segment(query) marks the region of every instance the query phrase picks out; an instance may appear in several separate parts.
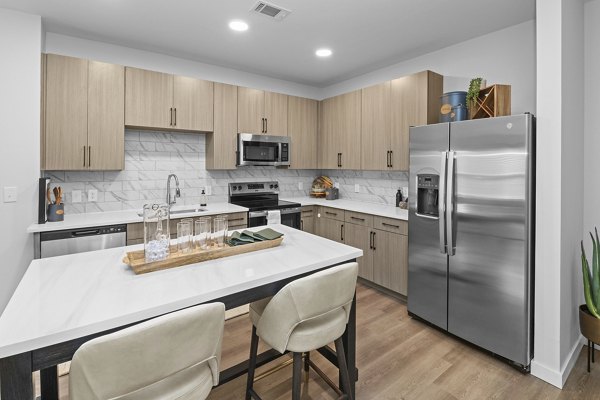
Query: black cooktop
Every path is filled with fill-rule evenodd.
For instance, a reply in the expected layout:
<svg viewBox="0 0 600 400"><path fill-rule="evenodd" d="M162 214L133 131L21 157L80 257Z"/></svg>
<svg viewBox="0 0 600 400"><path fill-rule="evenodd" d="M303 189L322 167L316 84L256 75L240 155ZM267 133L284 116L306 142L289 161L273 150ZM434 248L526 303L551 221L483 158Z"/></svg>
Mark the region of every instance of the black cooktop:
<svg viewBox="0 0 600 400"><path fill-rule="evenodd" d="M255 182L251 183L235 183L229 184L229 203L245 207L252 211L259 211L291 208L300 207L302 204L281 200L279 200L279 186L277 182Z"/></svg>

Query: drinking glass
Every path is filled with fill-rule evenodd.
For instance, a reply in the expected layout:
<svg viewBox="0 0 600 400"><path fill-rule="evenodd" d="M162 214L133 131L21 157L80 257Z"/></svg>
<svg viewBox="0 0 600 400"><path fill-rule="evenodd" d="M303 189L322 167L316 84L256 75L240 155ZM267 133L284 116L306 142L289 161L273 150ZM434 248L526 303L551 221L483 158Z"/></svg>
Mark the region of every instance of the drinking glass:
<svg viewBox="0 0 600 400"><path fill-rule="evenodd" d="M214 241L218 247L224 247L224 237L226 230L226 225L227 221L223 216L219 216L214 218L214 226L213 235Z"/></svg>
<svg viewBox="0 0 600 400"><path fill-rule="evenodd" d="M181 221L177 223L177 241L178 251L185 253L191 252L191 225L189 221Z"/></svg>
<svg viewBox="0 0 600 400"><path fill-rule="evenodd" d="M195 226L194 247L202 249L207 249L209 246L209 240L211 233L211 217L203 217L195 220Z"/></svg>

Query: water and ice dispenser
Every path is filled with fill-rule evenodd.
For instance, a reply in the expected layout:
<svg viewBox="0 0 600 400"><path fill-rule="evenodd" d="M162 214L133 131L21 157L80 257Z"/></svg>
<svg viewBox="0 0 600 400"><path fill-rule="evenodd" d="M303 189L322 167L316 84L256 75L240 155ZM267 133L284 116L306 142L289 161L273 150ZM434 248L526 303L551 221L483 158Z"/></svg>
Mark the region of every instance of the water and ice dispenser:
<svg viewBox="0 0 600 400"><path fill-rule="evenodd" d="M439 217L438 205L439 199L439 175L431 174L419 174L417 177L417 214L428 217Z"/></svg>

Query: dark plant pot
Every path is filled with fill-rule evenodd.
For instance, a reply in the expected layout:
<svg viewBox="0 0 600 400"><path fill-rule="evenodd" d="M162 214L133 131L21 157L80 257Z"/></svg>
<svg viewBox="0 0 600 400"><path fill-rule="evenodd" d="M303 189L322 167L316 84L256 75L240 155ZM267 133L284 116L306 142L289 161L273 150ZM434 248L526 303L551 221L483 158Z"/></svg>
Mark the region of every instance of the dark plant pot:
<svg viewBox="0 0 600 400"><path fill-rule="evenodd" d="M56 222L63 221L64 219L64 203L60 203L62 204L49 204L48 207L47 214L47 218L48 222Z"/></svg>
<svg viewBox="0 0 600 400"><path fill-rule="evenodd" d="M591 314L588 310L587 305L584 304L579 307L579 314L580 330L583 336L589 340L595 343L600 343L600 320Z"/></svg>

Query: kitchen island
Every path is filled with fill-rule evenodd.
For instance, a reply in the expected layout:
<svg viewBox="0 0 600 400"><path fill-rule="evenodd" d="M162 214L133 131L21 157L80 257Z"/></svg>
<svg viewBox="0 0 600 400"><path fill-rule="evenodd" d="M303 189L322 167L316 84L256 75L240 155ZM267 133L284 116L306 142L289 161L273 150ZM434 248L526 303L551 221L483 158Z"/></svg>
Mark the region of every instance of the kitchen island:
<svg viewBox="0 0 600 400"><path fill-rule="evenodd" d="M274 248L137 276L122 261L124 253L141 247L131 246L36 260L31 263L0 318L0 392L2 400L33 399L31 372L41 369L42 385L42 399L53 399L57 390L56 365L69 360L80 345L93 338L157 316L199 304L217 301L224 302L228 309L273 295L286 284L298 278L335 265L354 260L363 254L361 250L281 225L272 225L274 229L285 234L283 244ZM355 308L353 306L349 323L344 338L350 372L355 372ZM221 384L245 373L246 362L221 372ZM279 355L271 349L259 357L259 365L270 361ZM321 352L330 360L336 359L330 349L322 348Z"/></svg>

